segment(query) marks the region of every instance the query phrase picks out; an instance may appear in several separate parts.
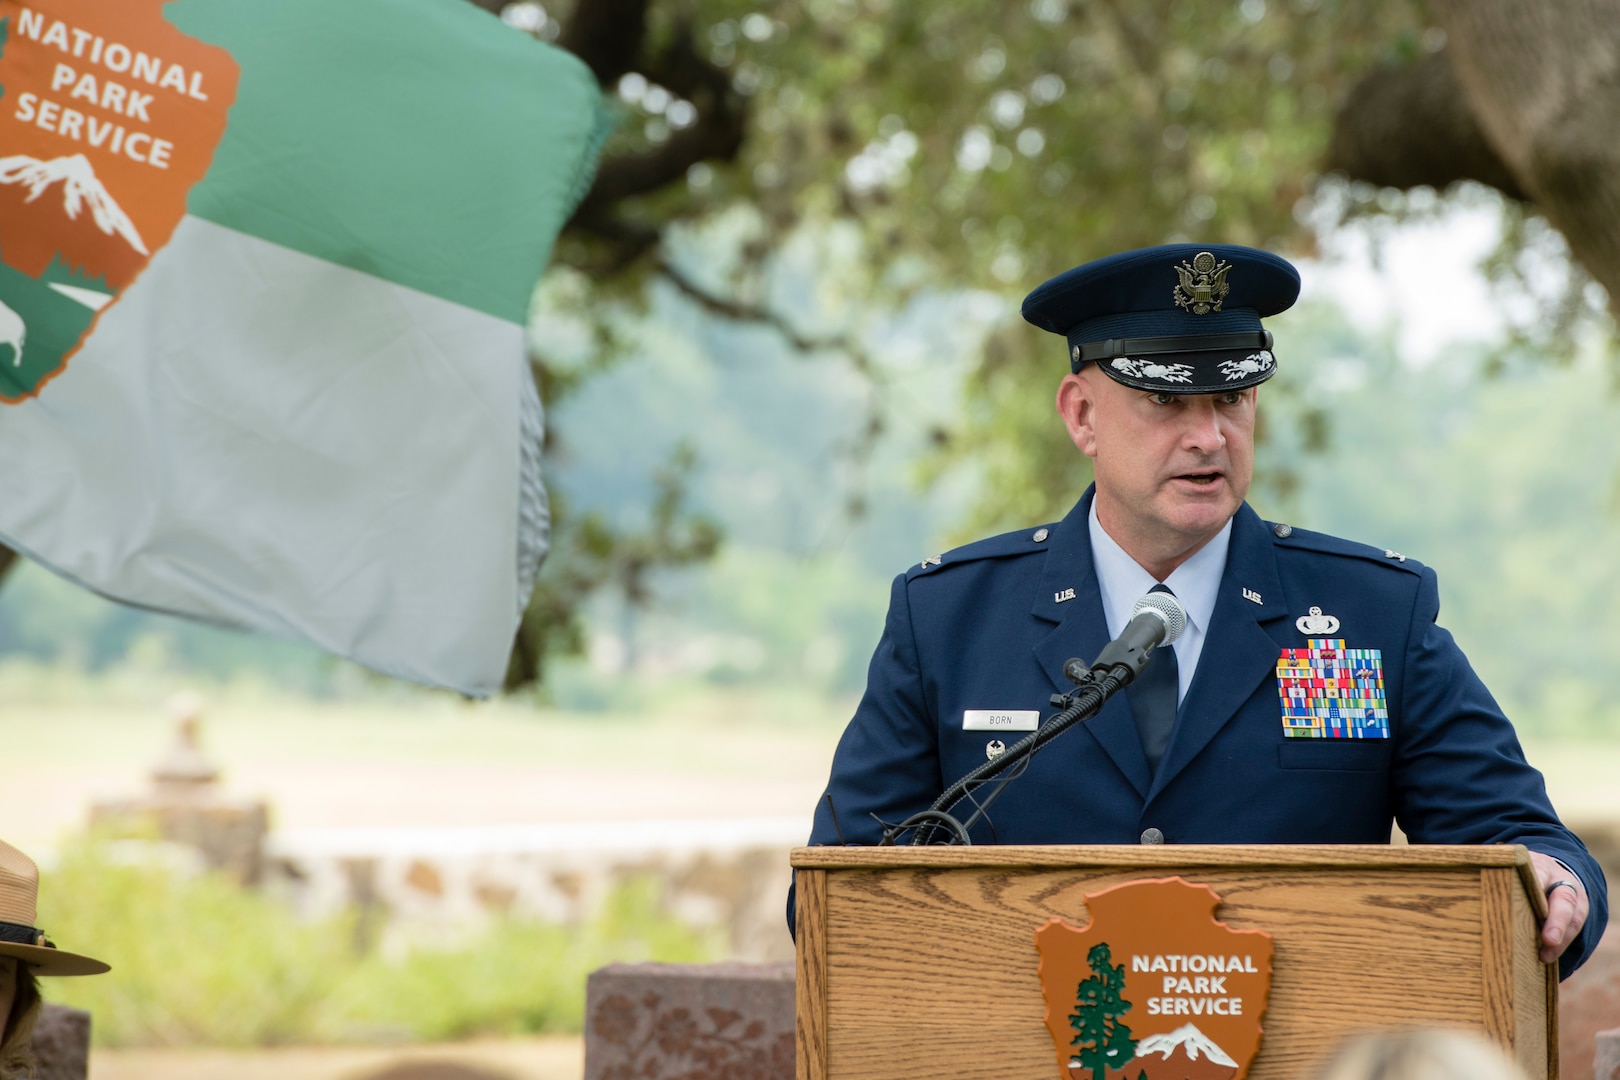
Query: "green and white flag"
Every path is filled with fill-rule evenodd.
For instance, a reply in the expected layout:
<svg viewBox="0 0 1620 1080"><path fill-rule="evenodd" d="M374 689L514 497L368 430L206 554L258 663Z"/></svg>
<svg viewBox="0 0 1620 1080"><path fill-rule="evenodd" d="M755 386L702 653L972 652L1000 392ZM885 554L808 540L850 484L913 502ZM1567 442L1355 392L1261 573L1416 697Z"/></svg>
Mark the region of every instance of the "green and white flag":
<svg viewBox="0 0 1620 1080"><path fill-rule="evenodd" d="M523 329L530 297L559 231L588 184L606 116L595 79L580 61L456 0L0 0L0 541L68 578L121 602L305 640L383 672L480 695L499 689L514 631L546 547L548 516L539 474L542 410L527 364Z"/></svg>

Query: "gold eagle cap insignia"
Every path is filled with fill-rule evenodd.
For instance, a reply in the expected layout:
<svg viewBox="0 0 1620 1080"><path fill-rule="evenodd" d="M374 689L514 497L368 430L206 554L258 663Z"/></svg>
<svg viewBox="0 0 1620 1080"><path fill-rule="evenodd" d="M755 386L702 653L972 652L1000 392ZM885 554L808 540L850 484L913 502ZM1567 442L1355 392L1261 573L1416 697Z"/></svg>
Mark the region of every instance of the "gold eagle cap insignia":
<svg viewBox="0 0 1620 1080"><path fill-rule="evenodd" d="M1231 290L1227 280L1231 265L1223 260L1219 260L1210 252L1198 252L1191 261L1184 260L1175 267L1179 280L1173 293L1176 306L1197 315L1220 311L1222 302Z"/></svg>

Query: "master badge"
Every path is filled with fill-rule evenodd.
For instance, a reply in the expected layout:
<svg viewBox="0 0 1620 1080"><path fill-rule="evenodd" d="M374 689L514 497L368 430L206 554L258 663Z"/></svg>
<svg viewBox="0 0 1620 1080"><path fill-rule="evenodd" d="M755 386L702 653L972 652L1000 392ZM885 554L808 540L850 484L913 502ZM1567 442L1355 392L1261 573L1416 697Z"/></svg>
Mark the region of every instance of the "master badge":
<svg viewBox="0 0 1620 1080"><path fill-rule="evenodd" d="M1327 636L1336 633L1340 627L1340 622L1336 617L1329 615L1324 615L1320 607L1313 606L1309 610L1309 614L1296 620L1296 626L1300 633L1310 636Z"/></svg>
<svg viewBox="0 0 1620 1080"><path fill-rule="evenodd" d="M1272 972L1273 941L1266 931L1232 929L1212 917L1220 899L1211 888L1175 877L1131 882L1085 896L1091 920L1081 929L1054 918L1035 932L1048 1030L1053 1039L1060 1080L1096 1080L1105 1076L1133 1080L1243 1080L1259 1049Z"/></svg>

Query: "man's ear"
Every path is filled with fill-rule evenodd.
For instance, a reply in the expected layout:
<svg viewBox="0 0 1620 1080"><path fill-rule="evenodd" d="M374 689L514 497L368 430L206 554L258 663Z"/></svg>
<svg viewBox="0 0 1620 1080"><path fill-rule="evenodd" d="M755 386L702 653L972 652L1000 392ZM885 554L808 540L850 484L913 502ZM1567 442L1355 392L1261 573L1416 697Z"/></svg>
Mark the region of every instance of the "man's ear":
<svg viewBox="0 0 1620 1080"><path fill-rule="evenodd" d="M1082 373L1066 375L1057 389L1055 406L1064 423L1071 439L1080 450L1089 457L1096 457L1096 443L1095 420L1097 401L1096 389L1089 377L1090 369L1082 369Z"/></svg>

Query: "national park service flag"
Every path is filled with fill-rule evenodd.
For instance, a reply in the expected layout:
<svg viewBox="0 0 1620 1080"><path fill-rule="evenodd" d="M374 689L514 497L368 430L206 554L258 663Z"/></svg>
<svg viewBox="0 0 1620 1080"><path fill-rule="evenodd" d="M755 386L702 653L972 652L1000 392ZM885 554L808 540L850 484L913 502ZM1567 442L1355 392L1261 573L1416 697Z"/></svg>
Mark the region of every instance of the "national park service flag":
<svg viewBox="0 0 1620 1080"><path fill-rule="evenodd" d="M530 297L559 230L588 184L605 117L596 81L581 62L455 0L0 0L0 540L68 578L121 602L307 640L384 672L481 695L500 687L513 632L546 547L547 509L539 475L540 403L527 366L523 329Z"/></svg>

